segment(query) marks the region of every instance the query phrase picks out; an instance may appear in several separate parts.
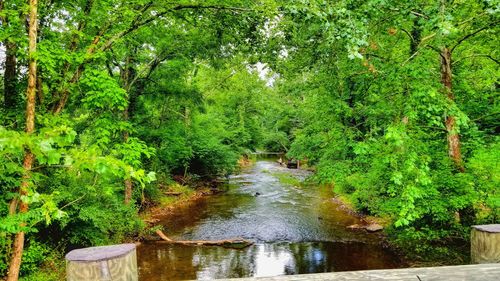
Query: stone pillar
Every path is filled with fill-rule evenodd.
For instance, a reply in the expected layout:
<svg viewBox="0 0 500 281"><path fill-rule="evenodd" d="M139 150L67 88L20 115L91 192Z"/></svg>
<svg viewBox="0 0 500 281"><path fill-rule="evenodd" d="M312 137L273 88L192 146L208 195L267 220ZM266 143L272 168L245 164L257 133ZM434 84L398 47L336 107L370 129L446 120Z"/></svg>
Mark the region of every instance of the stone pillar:
<svg viewBox="0 0 500 281"><path fill-rule="evenodd" d="M489 225L476 225L472 227L471 240L471 259L472 263L500 263L500 224L493 224Z"/></svg>
<svg viewBox="0 0 500 281"><path fill-rule="evenodd" d="M73 250L66 255L66 272L68 281L102 281L106 280L121 281L138 281L138 276L136 252L136 246L133 244L116 245L95 247Z"/></svg>

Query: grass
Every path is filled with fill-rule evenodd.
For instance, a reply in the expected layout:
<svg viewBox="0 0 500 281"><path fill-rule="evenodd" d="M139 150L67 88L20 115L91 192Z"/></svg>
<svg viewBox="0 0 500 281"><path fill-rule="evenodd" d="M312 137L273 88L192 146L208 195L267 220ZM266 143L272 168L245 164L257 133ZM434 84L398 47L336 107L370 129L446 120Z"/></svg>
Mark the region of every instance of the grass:
<svg viewBox="0 0 500 281"><path fill-rule="evenodd" d="M160 206L168 206L193 195L195 191L190 187L174 182L169 183L169 184L162 186L160 193L157 199L156 199ZM170 193L171 195L166 194Z"/></svg>

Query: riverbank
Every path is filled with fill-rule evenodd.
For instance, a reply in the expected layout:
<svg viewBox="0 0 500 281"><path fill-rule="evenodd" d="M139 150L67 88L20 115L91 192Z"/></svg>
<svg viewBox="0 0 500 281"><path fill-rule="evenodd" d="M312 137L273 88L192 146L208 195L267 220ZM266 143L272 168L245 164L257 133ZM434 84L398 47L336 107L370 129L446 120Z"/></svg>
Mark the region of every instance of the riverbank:
<svg viewBox="0 0 500 281"><path fill-rule="evenodd" d="M184 184L178 182L160 183L159 188L160 192L159 196L156 200L156 204L145 209L139 215L142 220L147 224L147 229L153 229L163 218L170 216L174 216L176 212L188 209L199 200L205 197L222 193L226 191L223 187L226 180L219 180L215 179L211 181L201 181ZM237 162L238 171L252 167L256 162L256 157L252 156L242 155ZM140 236L138 240L145 238Z"/></svg>
<svg viewBox="0 0 500 281"><path fill-rule="evenodd" d="M441 247L434 250L429 249L433 245L422 245L418 244L411 246L408 245L406 240L402 240L398 235L400 230L393 226L394 220L388 217L368 215L357 209L355 204L348 195L335 192L334 185L323 184L319 185L324 197L333 202L337 209L359 219L359 222L346 226L349 231L358 233L363 232L375 232L382 237L381 245L388 248L394 249L400 259L406 261L409 267L436 266L464 264L468 262L468 250L460 245L449 243L445 246L441 245ZM282 171L278 171L270 174L284 184L307 190L308 186L315 186L317 185L307 180L315 175L310 173L310 177L302 180L292 174ZM421 255L419 250L424 247L429 247L425 255ZM445 256L452 258L443 258Z"/></svg>
<svg viewBox="0 0 500 281"><path fill-rule="evenodd" d="M323 194L323 196L327 197L338 206L338 208L347 213L358 218L360 223L347 226L347 228L354 231L365 230L369 232L374 232L381 231L392 223L391 219L386 217L386 218L374 216L368 216L356 210L354 203L346 196L335 193L332 185L319 185L320 190ZM270 174L275 177L283 184L305 189L309 186L315 186L307 180L314 174L310 168L306 169L301 169L298 170L311 174L302 174L298 177L285 171L274 172Z"/></svg>
<svg viewBox="0 0 500 281"><path fill-rule="evenodd" d="M194 188L176 183L171 183L164 188L161 196L158 200L157 204L148 208L140 213L139 216L146 225L145 230L138 236L134 238L134 242L152 240L157 240L160 238L153 232L157 229L162 227L159 223L168 216L175 216L177 212L188 209L199 200L205 197L214 195L223 192L222 190L211 187L200 187Z"/></svg>
<svg viewBox="0 0 500 281"><path fill-rule="evenodd" d="M419 234L413 234L411 230L398 228L394 227L394 218L380 216L368 215L357 209L353 201L348 195L334 192L334 186L324 185L325 191L331 196L331 200L337 204L340 209L360 219L360 223L351 225L346 227L352 231L363 231L372 232L373 230L378 231L379 235L383 236L383 245L394 250L400 258L406 262L408 267L422 267L449 266L467 264L470 262L469 242L457 237L450 237L449 240L444 240L439 243L431 243L414 240Z"/></svg>

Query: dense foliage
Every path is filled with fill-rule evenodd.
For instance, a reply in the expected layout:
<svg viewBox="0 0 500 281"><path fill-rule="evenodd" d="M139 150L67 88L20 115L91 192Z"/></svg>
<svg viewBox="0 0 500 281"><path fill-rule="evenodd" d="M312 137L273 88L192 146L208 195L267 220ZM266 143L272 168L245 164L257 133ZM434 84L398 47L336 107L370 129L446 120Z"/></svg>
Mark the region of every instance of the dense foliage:
<svg viewBox="0 0 500 281"><path fill-rule="evenodd" d="M259 149L284 152L316 169L315 180L332 185L335 192L348 198L363 213L387 218L391 223L390 231L400 246L419 244L418 251L440 248L467 237L470 224L499 222L500 216L500 183L498 26L500 9L498 0L429 1L357 0L327 1L320 0L120 1L114 0L36 1L0 1L0 41L2 45L2 106L0 110L0 275L4 276L20 242L23 259L20 275L29 275L55 249L62 251L75 247L112 243L140 233L144 226L137 214L167 180L210 179L233 173L238 157Z"/></svg>
<svg viewBox="0 0 500 281"><path fill-rule="evenodd" d="M227 175L234 170L239 156L257 147L261 131L259 109L268 89L258 75L247 70L250 64L238 57L241 52L251 53L260 43L254 33L266 18L255 1L203 1L199 3L178 1L83 1L26 1L1 1L0 14L2 25L0 40L5 48L0 133L0 276L6 275L10 258L16 255L16 246L11 246L21 233L26 235L21 275L26 275L36 269L53 248L62 251L76 247L114 243L135 235L145 227L137 212L146 202L157 199L158 179L163 183L173 177L203 179ZM38 33L33 41L24 22L38 15ZM24 129L32 113L25 111L26 106L35 104L34 129ZM29 87L33 70L26 71L27 63L36 63L34 87ZM36 99L26 99L26 88L36 90ZM32 164L25 165L29 155L33 156ZM38 13L27 14L37 5ZM27 49L33 42L37 43L34 49Z"/></svg>
<svg viewBox="0 0 500 281"><path fill-rule="evenodd" d="M499 96L498 25L500 2L494 1L341 1L332 6L320 1L311 1L310 5L289 7L287 20L281 21L285 34L283 44L288 51L288 58L277 65L278 72L284 74L278 91L291 102L297 120L287 138L293 142L288 153L292 157L308 160L310 165L317 167L316 179L320 182L332 185L335 192L345 196L364 214L386 217L393 223L390 230L401 246L429 257L429 248L447 255L449 245L457 242L467 248L468 243L459 240L467 238L471 224L496 223L500 220L499 167ZM342 24L355 25L342 29ZM281 120L290 120L287 113Z"/></svg>

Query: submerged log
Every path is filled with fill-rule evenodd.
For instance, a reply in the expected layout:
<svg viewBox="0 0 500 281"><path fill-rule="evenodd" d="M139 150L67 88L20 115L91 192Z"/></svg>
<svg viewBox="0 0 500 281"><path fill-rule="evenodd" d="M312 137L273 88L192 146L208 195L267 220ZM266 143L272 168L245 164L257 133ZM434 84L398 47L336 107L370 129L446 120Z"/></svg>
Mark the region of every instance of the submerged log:
<svg viewBox="0 0 500 281"><path fill-rule="evenodd" d="M164 243L177 244L187 245L202 246L220 246L230 248L235 248L240 249L245 248L255 243L254 242L241 238L236 238L221 240L173 240L168 237L160 230L156 230L156 232L161 239L162 239Z"/></svg>
<svg viewBox="0 0 500 281"><path fill-rule="evenodd" d="M471 240L471 257L472 263L500 263L500 224L493 224L489 225L477 225L472 227Z"/></svg>

